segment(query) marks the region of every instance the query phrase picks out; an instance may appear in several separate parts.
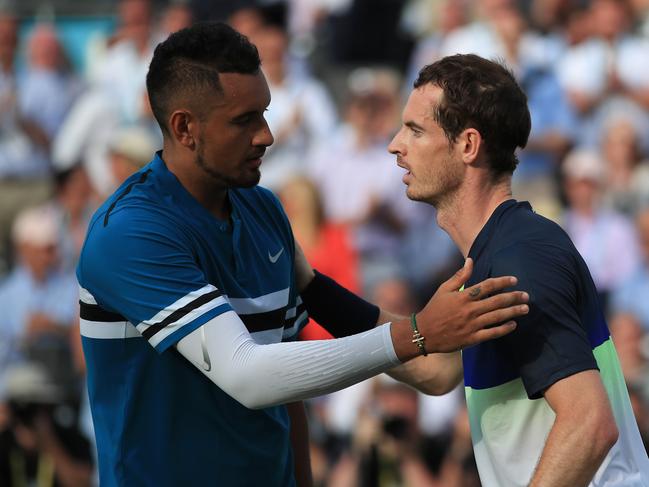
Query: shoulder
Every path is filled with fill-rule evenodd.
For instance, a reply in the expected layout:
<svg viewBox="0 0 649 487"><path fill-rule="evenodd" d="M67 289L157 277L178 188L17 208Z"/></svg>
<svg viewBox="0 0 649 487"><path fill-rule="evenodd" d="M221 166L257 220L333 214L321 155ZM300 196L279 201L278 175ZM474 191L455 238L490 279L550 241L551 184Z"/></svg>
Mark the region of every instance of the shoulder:
<svg viewBox="0 0 649 487"><path fill-rule="evenodd" d="M145 229L162 225L171 228L175 228L178 222L172 205L166 201L163 194L159 191L155 182L155 176L149 165L131 176L102 204L92 217L89 227L89 237L96 233L120 235L124 231L134 232L140 229Z"/></svg>
<svg viewBox="0 0 649 487"><path fill-rule="evenodd" d="M77 272L78 278L98 271L110 273L116 272L125 266L144 265L153 258L166 259L186 253L191 246L190 237L179 219L173 217L170 211L152 201L128 201L118 202L112 197L97 211L90 222L88 232L80 254Z"/></svg>
<svg viewBox="0 0 649 487"><path fill-rule="evenodd" d="M505 246L515 242L532 246L536 245L540 246L549 245L563 245L570 244L570 239L566 233L559 224L535 212L529 203L522 201L507 208L501 215L496 223L497 228L495 241L501 246Z"/></svg>
<svg viewBox="0 0 649 487"><path fill-rule="evenodd" d="M574 275L578 269L578 254L566 232L556 223L531 211L517 211L510 218L504 219L498 230L499 244L494 250L491 257L492 272L496 275L512 273L518 277L520 282L521 277L530 284L535 281L542 282L551 282L559 277L558 273L566 277Z"/></svg>
<svg viewBox="0 0 649 487"><path fill-rule="evenodd" d="M125 204L110 208L110 206L101 208L92 218L84 247L92 243L105 242L109 244L116 244L130 242L141 237L158 237L165 239L171 236L182 236L183 232L178 224L177 219L173 218L161 208L151 205L144 205Z"/></svg>

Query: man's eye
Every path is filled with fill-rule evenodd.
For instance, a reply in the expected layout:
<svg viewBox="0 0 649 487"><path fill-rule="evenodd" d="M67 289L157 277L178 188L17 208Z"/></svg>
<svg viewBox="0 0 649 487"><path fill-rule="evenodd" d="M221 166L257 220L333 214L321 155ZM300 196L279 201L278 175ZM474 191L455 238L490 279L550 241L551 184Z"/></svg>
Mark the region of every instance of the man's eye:
<svg viewBox="0 0 649 487"><path fill-rule="evenodd" d="M245 117L240 117L233 120L233 123L237 125L245 125L249 123L252 119L252 117L250 116L243 116Z"/></svg>

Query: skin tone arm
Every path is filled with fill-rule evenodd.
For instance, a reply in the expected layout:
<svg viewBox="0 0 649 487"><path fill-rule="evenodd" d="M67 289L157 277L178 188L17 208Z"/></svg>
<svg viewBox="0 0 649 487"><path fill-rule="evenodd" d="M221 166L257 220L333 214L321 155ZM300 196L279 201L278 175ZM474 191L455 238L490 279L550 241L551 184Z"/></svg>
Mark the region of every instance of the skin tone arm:
<svg viewBox="0 0 649 487"><path fill-rule="evenodd" d="M295 475L297 487L312 487L313 483L311 468L309 438L308 423L303 401L288 403L286 406L291 421L290 436L293 451L295 467Z"/></svg>
<svg viewBox="0 0 649 487"><path fill-rule="evenodd" d="M463 376L461 356L461 352L450 352L448 353L436 353L418 357L394 368L386 373L390 376L413 387L426 394L433 395L443 395L454 389L460 382ZM377 325L402 318L381 310Z"/></svg>
<svg viewBox="0 0 649 487"><path fill-rule="evenodd" d="M452 390L460 383L462 376L461 356L459 352L430 354L425 357L421 356L392 369L389 373L393 378L408 384L424 393L434 395L442 395ZM299 246L296 242L296 278L299 289L304 289L313 277L313 271ZM397 316L381 309L377 325L404 319L404 317ZM472 266L470 261L468 266L463 267L454 277L457 281L465 282L471 274Z"/></svg>
<svg viewBox="0 0 649 487"><path fill-rule="evenodd" d="M538 465L529 487L579 487L588 485L608 452L617 441L618 432L609 401L598 371L589 370L572 375L553 384L545 393L545 399L556 414L556 419L548 437Z"/></svg>

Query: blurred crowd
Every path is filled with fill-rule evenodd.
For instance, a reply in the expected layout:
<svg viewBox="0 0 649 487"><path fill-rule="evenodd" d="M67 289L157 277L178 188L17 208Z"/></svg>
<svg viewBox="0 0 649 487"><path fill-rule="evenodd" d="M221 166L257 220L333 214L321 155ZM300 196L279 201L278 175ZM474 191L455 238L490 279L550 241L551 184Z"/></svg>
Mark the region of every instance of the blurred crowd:
<svg viewBox="0 0 649 487"><path fill-rule="evenodd" d="M649 441L649 76L649 0L383 0L189 1L116 0L108 16L112 28L88 32L81 45L63 41L65 32L55 14L58 1L50 1L47 15L18 16L9 3L0 2L0 409L0 485L54 485L75 487L94 484L92 428L83 385L84 366L78 330L78 292L74 269L92 211L131 174L150 161L162 142L145 94L145 77L154 47L169 34L198 20L226 20L256 43L273 97L266 116L276 140L264 159L261 184L277 192L290 219L296 237L314 267L390 311L407 315L423 304L442 281L461 265L461 256L436 223L434 208L407 200L401 179L403 172L385 148L399 125L400 111L420 68L448 54L471 52L507 63L527 93L533 129L514 178L514 195L564 227L589 265L607 315L642 434ZM461 388L442 397L425 396L382 377L309 402L314 480L317 486L469 487L479 486ZM305 339L326 339L329 334L313 322L302 332ZM76 26L91 25L87 17L71 19Z"/></svg>

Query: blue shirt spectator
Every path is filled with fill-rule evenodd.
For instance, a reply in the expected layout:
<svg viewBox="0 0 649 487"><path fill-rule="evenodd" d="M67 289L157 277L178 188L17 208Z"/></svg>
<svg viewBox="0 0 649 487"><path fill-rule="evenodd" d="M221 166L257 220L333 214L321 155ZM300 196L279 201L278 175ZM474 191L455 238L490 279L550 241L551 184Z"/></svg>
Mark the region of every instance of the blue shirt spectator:
<svg viewBox="0 0 649 487"><path fill-rule="evenodd" d="M3 311L0 320L0 374L11 364L21 360L25 348L40 340L58 339L67 343L69 327L75 322L78 311L78 288L74 274L59 272L56 243L59 237L55 219L50 209L44 207L26 210L18 216L13 228L13 236L21 257L21 262L0 285L0 307ZM4 386L0 382L0 397Z"/></svg>
<svg viewBox="0 0 649 487"><path fill-rule="evenodd" d="M552 175L560 157L572 142L576 135L577 119L576 115L552 70L541 67L531 67L526 69L520 77L520 82L528 97L528 102L532 123L532 129L527 147L520 155L520 165L515 174L517 180L528 180L535 177Z"/></svg>

